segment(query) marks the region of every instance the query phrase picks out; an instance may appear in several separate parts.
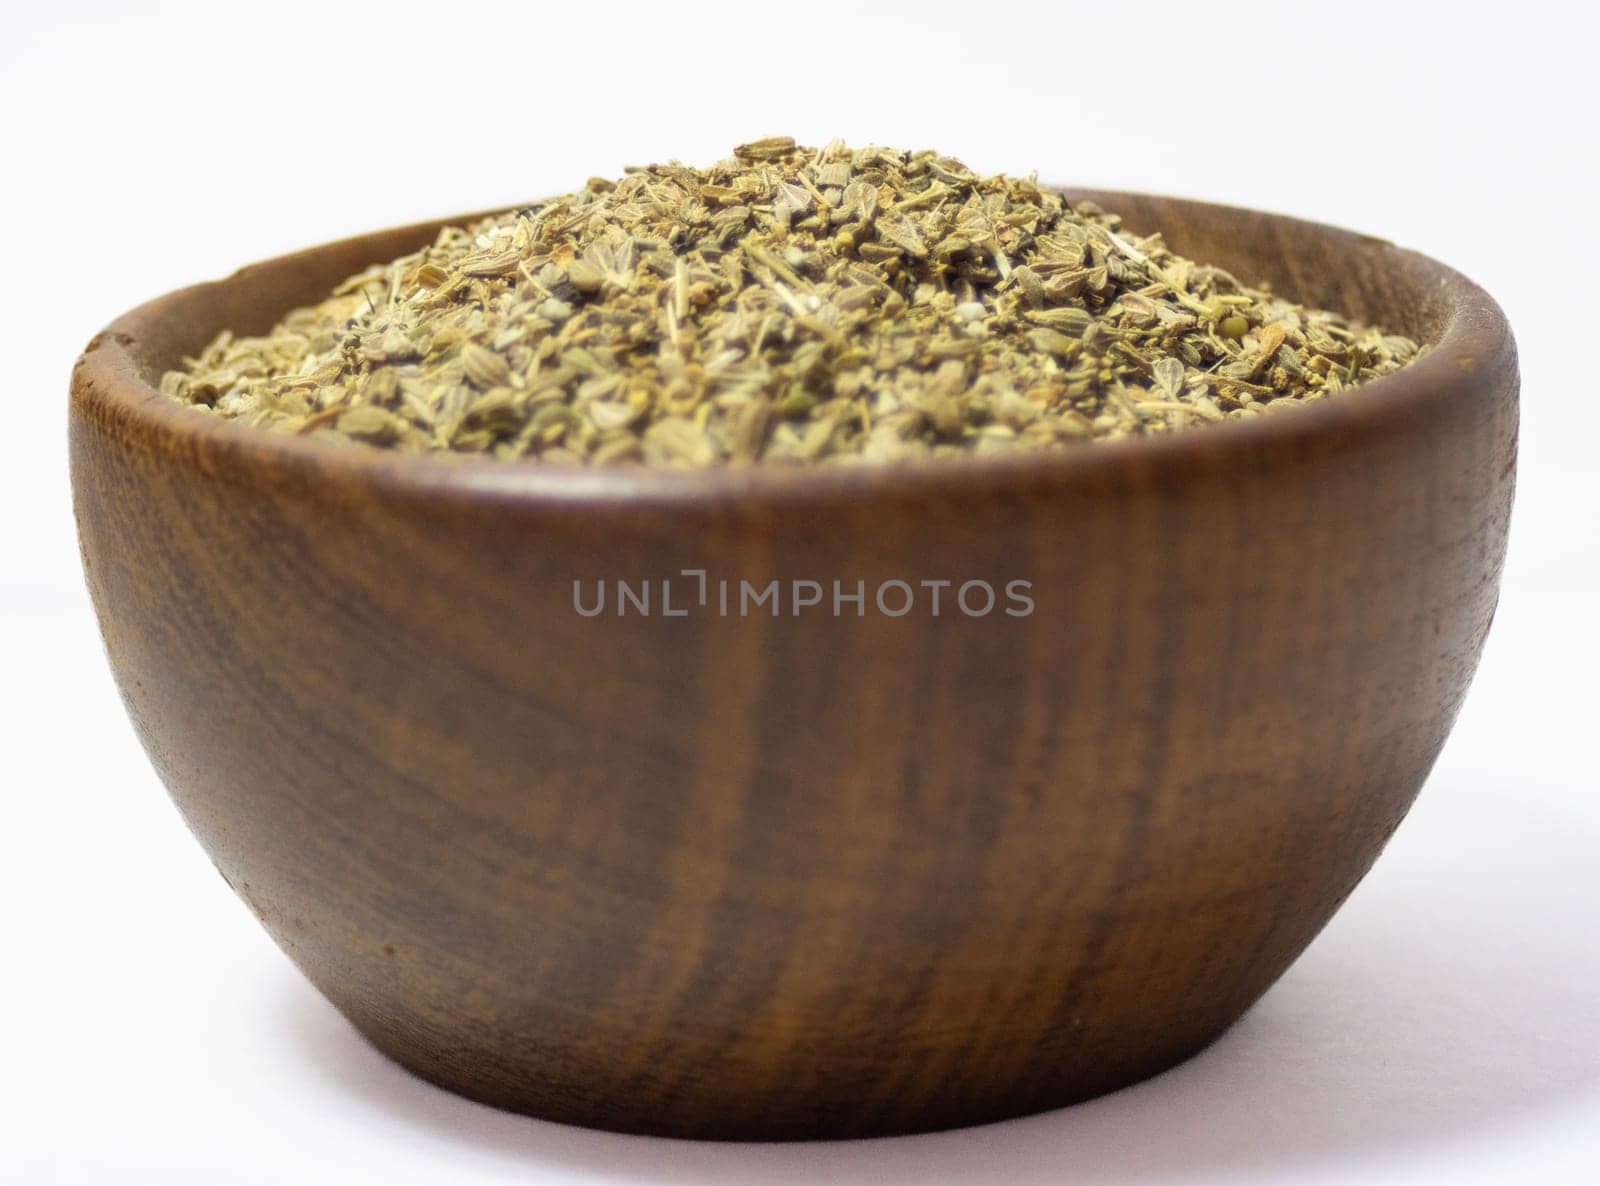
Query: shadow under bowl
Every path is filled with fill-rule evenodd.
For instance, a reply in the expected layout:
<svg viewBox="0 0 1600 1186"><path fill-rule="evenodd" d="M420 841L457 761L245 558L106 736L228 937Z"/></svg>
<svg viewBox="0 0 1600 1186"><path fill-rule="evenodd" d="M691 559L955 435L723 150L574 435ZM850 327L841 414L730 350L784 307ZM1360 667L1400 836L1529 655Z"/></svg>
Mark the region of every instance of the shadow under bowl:
<svg viewBox="0 0 1600 1186"><path fill-rule="evenodd" d="M564 1122L705 1139L858 1136L955 1126L1052 1108L1166 1069L1214 1040L1287 968L1365 873L1422 785L1465 693L1495 607L1512 493L1517 423L1516 349L1494 301L1451 269L1379 240L1273 215L1149 196L1083 193L1192 256L1426 341L1421 360L1364 388L1271 418L1060 453L875 467L661 472L409 455L252 429L177 405L155 390L159 374L226 327L256 333L361 267L423 245L439 224L382 232L263 263L133 310L92 341L74 372L70 425L75 504L87 577L121 694L154 764L216 866L303 972L378 1047L420 1075L478 1100ZM744 599L777 581L782 613Z"/></svg>

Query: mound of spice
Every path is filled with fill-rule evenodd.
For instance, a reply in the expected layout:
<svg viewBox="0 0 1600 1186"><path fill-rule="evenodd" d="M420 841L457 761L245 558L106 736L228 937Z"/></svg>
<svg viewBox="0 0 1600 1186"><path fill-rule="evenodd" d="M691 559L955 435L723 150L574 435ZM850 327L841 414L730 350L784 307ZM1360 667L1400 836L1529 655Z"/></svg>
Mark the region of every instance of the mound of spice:
<svg viewBox="0 0 1600 1186"><path fill-rule="evenodd" d="M624 462L691 467L761 461L891 461L922 456L1070 446L1266 414L1330 396L1402 366L1420 352L1412 340L1296 304L1169 251L1158 235L1134 235L1092 202L1072 204L1028 178L982 177L944 155L832 144L816 150L775 138L744 145L710 169L661 164L440 234L429 248L349 277L321 304L292 312L264 337L221 336L161 382L168 396L269 429L350 439L403 450L447 450L570 464Z"/></svg>

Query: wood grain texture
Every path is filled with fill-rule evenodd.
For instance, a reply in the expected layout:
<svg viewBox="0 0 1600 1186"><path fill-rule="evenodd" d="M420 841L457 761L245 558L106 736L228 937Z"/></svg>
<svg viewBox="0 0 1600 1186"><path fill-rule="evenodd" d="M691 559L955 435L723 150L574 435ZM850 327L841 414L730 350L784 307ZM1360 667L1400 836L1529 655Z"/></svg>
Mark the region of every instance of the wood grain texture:
<svg viewBox="0 0 1600 1186"><path fill-rule="evenodd" d="M432 227L403 228L273 261L130 312L91 343L74 373L70 453L84 563L114 672L139 734L187 821L226 878L305 974L378 1047L419 1074L471 1097L552 1119L630 1131L719 1138L858 1136L969 1124L1062 1105L1154 1074L1209 1044L1285 970L1368 869L1422 784L1464 695L1494 610L1514 480L1517 378L1513 339L1495 303L1457 273L1381 241L1281 217L1134 194L1092 194L1138 230L1162 229L1175 249L1431 342L1422 361L1361 391L1268 420L1057 455L958 460L892 469L565 473L522 463L393 454L246 429L163 400L151 381L225 326L255 332L353 270L424 242ZM578 616L572 581L659 581L687 568L747 581L1031 580L1032 616Z"/></svg>

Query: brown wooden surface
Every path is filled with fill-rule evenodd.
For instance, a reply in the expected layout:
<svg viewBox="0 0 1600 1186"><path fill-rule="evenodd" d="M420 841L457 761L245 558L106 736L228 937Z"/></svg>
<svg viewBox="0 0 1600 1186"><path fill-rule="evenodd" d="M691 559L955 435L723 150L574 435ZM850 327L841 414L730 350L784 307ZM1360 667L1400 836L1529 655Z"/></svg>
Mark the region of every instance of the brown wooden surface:
<svg viewBox="0 0 1600 1186"><path fill-rule="evenodd" d="M839 1137L960 1125L1065 1104L1148 1076L1205 1047L1279 977L1367 870L1423 782L1463 697L1494 609L1514 476L1517 382L1514 344L1494 302L1454 272L1378 240L1268 215L1131 195L1094 195L1138 230L1161 228L1175 247L1296 296L1376 319L1435 344L1423 361L1360 392L1261 422L1055 455L877 469L571 473L520 463L395 455L249 430L164 401L150 380L224 326L256 331L358 267L418 244L430 229L410 227L273 261L143 306L97 337L74 372L71 467L85 566L115 674L139 734L185 817L224 875L304 973L377 1046L425 1077L481 1100L576 1124L700 1137ZM688 567L739 580L1031 579L1033 616L579 617L572 580L660 580Z"/></svg>

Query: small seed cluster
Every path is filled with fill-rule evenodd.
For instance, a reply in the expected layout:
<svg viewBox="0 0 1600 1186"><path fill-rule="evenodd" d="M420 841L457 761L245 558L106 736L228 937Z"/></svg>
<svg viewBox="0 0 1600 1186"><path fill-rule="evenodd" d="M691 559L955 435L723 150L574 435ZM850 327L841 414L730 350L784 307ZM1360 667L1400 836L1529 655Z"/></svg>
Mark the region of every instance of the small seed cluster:
<svg viewBox="0 0 1600 1186"><path fill-rule="evenodd" d="M837 144L813 150L779 137L744 145L708 170L672 164L630 169L620 181L592 180L580 191L441 232L431 247L349 277L322 303L293 311L262 338L223 334L161 382L170 397L263 427L407 450L446 450L569 464L628 462L687 468L759 461L879 461L1024 448L1063 448L1262 415L1329 396L1403 366L1420 352L1414 341L1297 304L1169 251L1159 235L1137 236L1092 202L1072 204L1028 178L982 177L944 155Z"/></svg>

